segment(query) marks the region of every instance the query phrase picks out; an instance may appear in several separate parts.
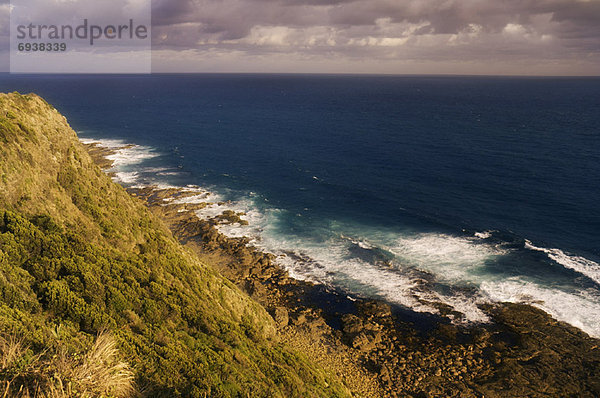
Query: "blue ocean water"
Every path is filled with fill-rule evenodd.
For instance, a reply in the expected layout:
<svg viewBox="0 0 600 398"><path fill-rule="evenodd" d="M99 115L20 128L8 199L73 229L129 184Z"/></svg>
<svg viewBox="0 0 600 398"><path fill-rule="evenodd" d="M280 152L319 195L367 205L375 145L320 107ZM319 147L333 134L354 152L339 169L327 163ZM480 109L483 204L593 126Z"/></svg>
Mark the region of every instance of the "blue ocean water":
<svg viewBox="0 0 600 398"><path fill-rule="evenodd" d="M224 233L252 236L254 244L275 254L292 275L344 289L350 295L378 297L420 312L437 312L431 301L443 302L462 314L454 322L484 322L487 318L477 305L484 302L508 301L529 303L600 338L600 78L269 75L46 76L4 75L0 79L0 91L37 92L62 112L81 137L103 141L109 146L113 140L140 145L122 152L115 166L124 185L148 184L195 185L211 190L217 198L231 200L230 207L246 211L249 227L233 226Z"/></svg>

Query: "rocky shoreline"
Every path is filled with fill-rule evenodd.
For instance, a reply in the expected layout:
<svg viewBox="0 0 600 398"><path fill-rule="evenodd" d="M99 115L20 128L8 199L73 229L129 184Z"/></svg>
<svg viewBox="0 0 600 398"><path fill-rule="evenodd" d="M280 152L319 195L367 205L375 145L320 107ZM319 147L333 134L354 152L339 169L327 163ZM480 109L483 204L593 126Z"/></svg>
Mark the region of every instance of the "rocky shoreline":
<svg viewBox="0 0 600 398"><path fill-rule="evenodd" d="M229 210L205 219L198 218L196 212L210 203L185 203L176 200L199 194L185 189L146 187L127 189L131 194L143 200L152 211L164 220L176 238L266 308L276 321L280 338L321 365L335 371L356 396L373 397L445 397L600 396L600 341L569 325L556 321L542 311L531 306L518 304L487 305L482 308L493 320L490 324L467 327L450 324L442 317L413 314L380 301L353 299L321 286L291 278L274 260L274 256L248 245L248 238L230 238L219 232L219 225L244 222L240 213ZM113 150L92 144L86 147L102 169L109 169L112 163L106 158ZM424 319L421 324L407 320Z"/></svg>

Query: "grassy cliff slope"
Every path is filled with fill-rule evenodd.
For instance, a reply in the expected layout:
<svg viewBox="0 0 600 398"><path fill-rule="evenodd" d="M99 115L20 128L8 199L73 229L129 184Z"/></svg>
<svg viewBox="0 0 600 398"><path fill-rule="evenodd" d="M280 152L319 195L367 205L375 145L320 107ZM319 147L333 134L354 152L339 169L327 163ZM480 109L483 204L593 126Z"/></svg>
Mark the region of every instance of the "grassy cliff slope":
<svg viewBox="0 0 600 398"><path fill-rule="evenodd" d="M19 337L24 353L19 363L11 368L0 363L0 381L16 379L19 367L25 369L42 354L67 351L72 357L85 356L98 332L107 331L113 335L121 357L132 366L139 394L149 396L311 396L346 396L346 390L333 377L278 341L272 319L264 309L241 292L232 284L179 245L160 221L151 215L140 201L128 195L123 188L111 181L92 161L63 116L37 95L0 94L0 333Z"/></svg>

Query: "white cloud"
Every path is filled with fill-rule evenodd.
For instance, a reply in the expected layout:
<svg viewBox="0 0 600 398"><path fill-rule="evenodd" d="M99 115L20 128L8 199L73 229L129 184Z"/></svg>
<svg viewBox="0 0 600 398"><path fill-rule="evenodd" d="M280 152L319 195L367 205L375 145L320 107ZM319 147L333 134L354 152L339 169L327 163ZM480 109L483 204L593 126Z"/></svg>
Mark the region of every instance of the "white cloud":
<svg viewBox="0 0 600 398"><path fill-rule="evenodd" d="M527 30L522 25L514 23L508 23L503 29L503 33L514 36L524 36L527 32Z"/></svg>

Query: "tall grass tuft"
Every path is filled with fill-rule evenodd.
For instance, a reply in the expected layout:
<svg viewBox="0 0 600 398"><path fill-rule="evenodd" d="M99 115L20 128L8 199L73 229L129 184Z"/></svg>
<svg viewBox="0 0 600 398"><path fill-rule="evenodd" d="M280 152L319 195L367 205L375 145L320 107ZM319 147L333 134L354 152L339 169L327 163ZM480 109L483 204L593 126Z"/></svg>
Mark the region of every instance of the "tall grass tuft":
<svg viewBox="0 0 600 398"><path fill-rule="evenodd" d="M79 358L66 352L63 346L52 350L48 350L36 356L14 335L0 335L0 398L64 398L79 397L83 398L106 397L123 398L133 396L136 392L134 386L134 374L128 364L119 360L119 353L114 338L109 334L105 332L99 334L90 350Z"/></svg>

